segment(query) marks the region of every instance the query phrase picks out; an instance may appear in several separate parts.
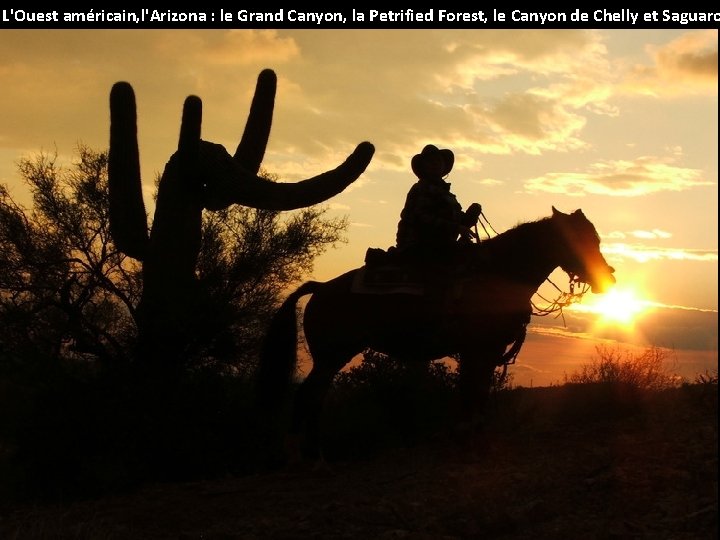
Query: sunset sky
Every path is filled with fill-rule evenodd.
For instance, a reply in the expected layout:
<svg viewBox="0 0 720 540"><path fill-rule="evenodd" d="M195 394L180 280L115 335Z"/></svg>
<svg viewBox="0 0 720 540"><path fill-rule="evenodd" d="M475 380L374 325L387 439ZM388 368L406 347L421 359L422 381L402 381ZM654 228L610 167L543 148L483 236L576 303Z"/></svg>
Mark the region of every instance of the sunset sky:
<svg viewBox="0 0 720 540"><path fill-rule="evenodd" d="M406 193L415 180L409 161L428 142L455 151L455 166L448 179L463 206L478 201L495 231L501 232L517 224L550 215L552 206L567 213L580 207L601 233L603 254L616 269L617 289L636 303L617 307L624 316L635 306L639 315L616 323L600 316L592 294L559 318L535 320L532 334L513 369L520 383L544 384L559 380L580 359L586 362L599 338L628 347L655 345L672 348L692 370L717 369L718 248L718 30L655 30L3 30L0 34L0 71L4 82L0 95L0 178L19 202L29 203L16 167L19 158L56 150L61 161L73 160L78 143L105 150L109 140L109 91L120 79L132 84L137 97L140 153L147 205L151 199L154 180L176 148L183 101L190 93L203 98L203 138L234 150L242 133L257 76L266 67L278 74L277 109L263 168L291 182L334 168L362 141L371 141L377 150L369 167L359 180L328 203L332 215L349 217L347 240L318 259L312 277L325 280L362 264L366 248L392 246ZM552 274L557 285L567 283L563 273Z"/></svg>

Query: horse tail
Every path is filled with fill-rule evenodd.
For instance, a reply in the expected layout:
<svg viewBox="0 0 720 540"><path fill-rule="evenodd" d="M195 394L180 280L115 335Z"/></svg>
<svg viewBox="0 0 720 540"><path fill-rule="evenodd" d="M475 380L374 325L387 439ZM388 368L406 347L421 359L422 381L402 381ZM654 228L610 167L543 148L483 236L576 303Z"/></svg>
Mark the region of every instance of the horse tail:
<svg viewBox="0 0 720 540"><path fill-rule="evenodd" d="M277 411L283 404L288 394L297 363L297 345L298 335L296 311L297 302L303 296L314 293L322 283L315 281L309 281L304 283L287 297L273 316L268 327L260 353L257 375L257 404L266 412Z"/></svg>

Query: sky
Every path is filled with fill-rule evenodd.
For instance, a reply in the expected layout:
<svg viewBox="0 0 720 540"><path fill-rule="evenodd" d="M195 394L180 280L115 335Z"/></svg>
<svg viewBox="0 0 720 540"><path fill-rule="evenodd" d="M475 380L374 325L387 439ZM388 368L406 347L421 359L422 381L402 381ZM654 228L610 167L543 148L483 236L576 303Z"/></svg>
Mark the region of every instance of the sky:
<svg viewBox="0 0 720 540"><path fill-rule="evenodd" d="M397 223L407 191L416 180L409 161L426 143L453 150L456 162L448 180L463 206L479 201L492 228L498 232L551 214L553 206L566 213L580 208L598 229L603 253L616 270L615 316L591 293L556 317L534 317L529 338L512 371L520 384L551 384L589 359L598 343L641 351L650 346L667 347L686 373L717 368L718 248L718 30L650 30L3 30L0 34L0 73L4 82L0 95L0 180L18 202L29 203L16 163L41 152L56 153L61 164L75 161L78 143L103 151L109 143L109 91L116 81L131 83L137 98L139 144L146 205L150 211L154 181L177 146L183 100L193 94L203 100L202 137L234 151L243 130L258 73L267 67L277 72L278 84L274 121L263 168L290 183L336 167L362 141L371 141L377 150L365 173L346 190L326 203L329 216L347 217L350 223L344 242L322 254L309 278L325 280L362 265L366 248L393 246ZM560 270L551 277L558 286L568 282Z"/></svg>

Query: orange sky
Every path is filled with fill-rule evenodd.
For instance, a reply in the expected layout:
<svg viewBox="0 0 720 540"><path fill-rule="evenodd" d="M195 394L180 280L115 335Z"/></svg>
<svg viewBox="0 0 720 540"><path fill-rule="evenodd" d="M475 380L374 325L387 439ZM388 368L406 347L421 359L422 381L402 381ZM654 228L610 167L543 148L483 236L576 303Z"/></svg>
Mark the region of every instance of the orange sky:
<svg viewBox="0 0 720 540"><path fill-rule="evenodd" d="M0 69L4 82L0 109L0 179L20 201L25 195L16 167L17 159L42 151L57 152L60 160L71 161L78 142L103 150L109 139L108 95L113 82L130 81L137 95L140 150L146 196L150 202L155 177L176 147L183 99L192 93L203 98L203 138L234 149L242 132L257 74L269 66L279 75L276 113L264 167L285 181L295 181L335 167L361 141L368 140L377 147L373 161L359 180L327 204L332 215L347 216L351 224L346 240L317 259L313 278L326 279L362 264L366 247L390 247L406 193L415 180L408 163L427 142L454 150L457 162L449 178L461 203L480 202L494 229L501 232L521 222L549 215L552 205L567 213L580 207L599 230L604 254L617 270L618 288L634 292L647 308L631 332L595 325L593 312L567 310L567 318L551 321L557 332L588 340L610 337L630 346L650 344L708 352L717 369L717 183L718 125L717 30L679 29L657 30L5 30L0 33ZM572 355L568 342L559 342L559 354Z"/></svg>

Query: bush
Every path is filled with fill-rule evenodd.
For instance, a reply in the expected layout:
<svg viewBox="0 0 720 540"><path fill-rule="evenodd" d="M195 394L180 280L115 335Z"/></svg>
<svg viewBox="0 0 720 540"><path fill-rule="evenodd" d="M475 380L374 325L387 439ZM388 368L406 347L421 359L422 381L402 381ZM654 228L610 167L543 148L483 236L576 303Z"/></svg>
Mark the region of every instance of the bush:
<svg viewBox="0 0 720 540"><path fill-rule="evenodd" d="M653 346L638 354L628 351L621 351L618 346L612 347L599 344L596 348L597 357L592 357L592 364L582 366L579 372L575 372L569 376L565 375L565 383L578 383L582 384L599 383L615 383L647 390L660 390L679 386L683 382L681 378L668 370L665 364L670 354L669 350Z"/></svg>
<svg viewBox="0 0 720 540"><path fill-rule="evenodd" d="M323 411L324 446L328 457L332 459L363 456L381 449L394 446L413 445L437 432L454 414L452 409L456 374L448 365L441 362L417 363L399 360L393 357L367 350L360 364L338 375L328 396Z"/></svg>
<svg viewBox="0 0 720 540"><path fill-rule="evenodd" d="M718 386L718 371L716 370L708 371L710 370L705 370L705 372L696 376L694 382L697 384L705 386Z"/></svg>

